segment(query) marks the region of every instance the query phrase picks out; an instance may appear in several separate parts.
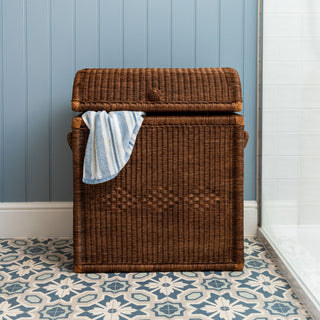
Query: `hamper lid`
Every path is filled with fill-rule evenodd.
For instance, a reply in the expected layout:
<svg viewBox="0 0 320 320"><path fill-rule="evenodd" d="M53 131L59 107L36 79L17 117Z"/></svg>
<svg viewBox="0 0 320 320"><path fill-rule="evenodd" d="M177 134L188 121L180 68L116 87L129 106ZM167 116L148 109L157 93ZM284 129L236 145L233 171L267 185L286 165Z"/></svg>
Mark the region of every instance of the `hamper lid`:
<svg viewBox="0 0 320 320"><path fill-rule="evenodd" d="M75 77L73 88L72 109L81 112L89 110L98 111L126 110L152 112L200 111L210 111L229 112L242 111L242 99L240 78L236 70L231 68L194 68L190 69L158 68L145 68L143 69L87 69L79 70Z"/></svg>

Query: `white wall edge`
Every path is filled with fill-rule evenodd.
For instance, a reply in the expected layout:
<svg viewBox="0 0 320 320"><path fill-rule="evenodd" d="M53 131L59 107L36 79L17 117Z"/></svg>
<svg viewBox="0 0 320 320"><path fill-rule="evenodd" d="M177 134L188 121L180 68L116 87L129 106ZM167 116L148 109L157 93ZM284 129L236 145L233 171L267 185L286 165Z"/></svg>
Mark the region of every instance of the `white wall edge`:
<svg viewBox="0 0 320 320"><path fill-rule="evenodd" d="M72 230L73 218L72 214L73 202L19 202L17 203L11 202L9 203L0 203L0 238L25 238L36 237L40 238L59 237L72 237ZM244 201L244 236L255 236L257 228L257 215L258 207L256 201Z"/></svg>

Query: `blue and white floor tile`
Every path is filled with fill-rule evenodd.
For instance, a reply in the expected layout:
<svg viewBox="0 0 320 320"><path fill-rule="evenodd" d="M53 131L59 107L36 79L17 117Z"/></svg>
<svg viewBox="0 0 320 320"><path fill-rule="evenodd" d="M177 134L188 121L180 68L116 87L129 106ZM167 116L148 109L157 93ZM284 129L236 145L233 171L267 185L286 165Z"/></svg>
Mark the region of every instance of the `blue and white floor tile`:
<svg viewBox="0 0 320 320"><path fill-rule="evenodd" d="M196 320L215 319L232 320L249 319L264 320L268 319L291 320L311 319L308 313L279 271L277 267L263 247L255 238L245 238L245 269L241 272L185 272L143 273L75 274L72 269L72 241L68 239L0 239L0 320L31 319L56 320L60 319L81 320L93 319L98 320L126 320L130 319L143 320L181 320L185 319Z"/></svg>

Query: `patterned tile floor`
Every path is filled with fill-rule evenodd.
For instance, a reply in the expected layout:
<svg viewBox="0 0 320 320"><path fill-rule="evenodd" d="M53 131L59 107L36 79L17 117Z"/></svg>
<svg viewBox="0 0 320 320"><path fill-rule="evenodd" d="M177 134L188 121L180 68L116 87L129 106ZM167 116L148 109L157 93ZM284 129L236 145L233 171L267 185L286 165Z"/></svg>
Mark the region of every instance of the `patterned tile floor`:
<svg viewBox="0 0 320 320"><path fill-rule="evenodd" d="M83 320L87 319L108 320L140 319L157 320L173 319L178 320L222 319L226 320L249 319L311 319L307 312L262 246L255 238L245 238L245 268L243 272L178 272L156 273L77 274L72 272L72 241L68 239L0 239L0 320L23 319L46 319L50 320L65 319Z"/></svg>

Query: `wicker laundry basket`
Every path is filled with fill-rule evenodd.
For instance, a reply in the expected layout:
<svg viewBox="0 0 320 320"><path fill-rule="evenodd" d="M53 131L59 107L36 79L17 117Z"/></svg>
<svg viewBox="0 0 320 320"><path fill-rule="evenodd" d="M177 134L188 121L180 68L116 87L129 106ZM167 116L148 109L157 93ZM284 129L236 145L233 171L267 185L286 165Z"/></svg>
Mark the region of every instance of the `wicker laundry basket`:
<svg viewBox="0 0 320 320"><path fill-rule="evenodd" d="M244 129L243 116L232 113L242 109L241 87L238 73L232 68L207 68L203 69L88 69L80 70L75 77L72 104L74 111L101 110L129 110L146 111L146 116L138 135L130 160L117 177L105 183L93 185L83 184L82 179L84 154L89 131L80 116L72 120L72 133L68 137L73 154L74 198L74 268L76 272L184 271L189 270L242 270L244 261L243 244L243 159L244 149L248 136Z"/></svg>

